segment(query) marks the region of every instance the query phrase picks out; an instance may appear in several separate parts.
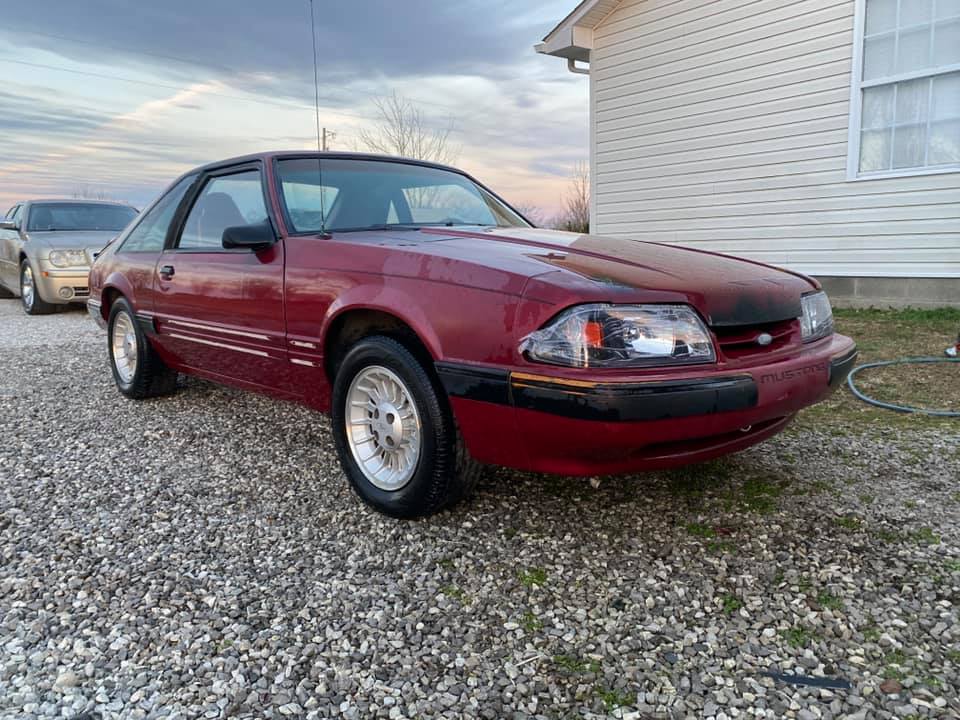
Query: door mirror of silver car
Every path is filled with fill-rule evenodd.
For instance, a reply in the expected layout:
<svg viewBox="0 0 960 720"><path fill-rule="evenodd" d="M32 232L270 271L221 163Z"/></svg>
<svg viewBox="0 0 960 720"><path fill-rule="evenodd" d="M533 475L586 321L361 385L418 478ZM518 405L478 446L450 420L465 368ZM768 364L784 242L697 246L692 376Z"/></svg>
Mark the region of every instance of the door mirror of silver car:
<svg viewBox="0 0 960 720"><path fill-rule="evenodd" d="M228 249L245 248L257 251L265 249L271 246L276 242L276 237L269 219L256 224L227 227L222 233L222 246Z"/></svg>
<svg viewBox="0 0 960 720"><path fill-rule="evenodd" d="M0 229L13 230L19 230L17 223L11 220L0 220Z"/></svg>

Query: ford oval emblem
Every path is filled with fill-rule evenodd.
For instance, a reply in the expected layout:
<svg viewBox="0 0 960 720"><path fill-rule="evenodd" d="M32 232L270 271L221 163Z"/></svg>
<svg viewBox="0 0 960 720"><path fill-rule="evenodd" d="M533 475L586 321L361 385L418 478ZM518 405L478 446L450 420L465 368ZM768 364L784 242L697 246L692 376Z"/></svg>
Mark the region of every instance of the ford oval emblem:
<svg viewBox="0 0 960 720"><path fill-rule="evenodd" d="M762 333L757 336L756 341L758 345L763 346L767 346L771 344L774 338L768 333Z"/></svg>

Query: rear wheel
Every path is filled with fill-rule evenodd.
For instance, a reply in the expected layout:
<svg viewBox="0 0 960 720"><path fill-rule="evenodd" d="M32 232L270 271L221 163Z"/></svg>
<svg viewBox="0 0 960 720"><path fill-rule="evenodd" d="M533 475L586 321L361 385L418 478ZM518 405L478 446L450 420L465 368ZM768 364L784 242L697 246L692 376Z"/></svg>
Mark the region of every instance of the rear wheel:
<svg viewBox="0 0 960 720"><path fill-rule="evenodd" d="M119 298L112 305L108 322L108 350L114 378L118 388L124 395L134 399L143 399L171 393L176 387L177 373L169 368L157 354L136 321L135 314L126 298Z"/></svg>
<svg viewBox="0 0 960 720"><path fill-rule="evenodd" d="M465 451L444 392L438 383L405 346L391 338L376 336L361 340L349 350L339 367L334 382L332 415L334 438L342 466L352 486L364 501L385 514L406 518L427 515L455 503L469 494L479 475L480 467Z"/></svg>
<svg viewBox="0 0 960 720"><path fill-rule="evenodd" d="M41 315L56 312L57 306L47 302L41 297L33 270L28 260L24 259L20 267L20 283L21 301L24 311L30 315Z"/></svg>

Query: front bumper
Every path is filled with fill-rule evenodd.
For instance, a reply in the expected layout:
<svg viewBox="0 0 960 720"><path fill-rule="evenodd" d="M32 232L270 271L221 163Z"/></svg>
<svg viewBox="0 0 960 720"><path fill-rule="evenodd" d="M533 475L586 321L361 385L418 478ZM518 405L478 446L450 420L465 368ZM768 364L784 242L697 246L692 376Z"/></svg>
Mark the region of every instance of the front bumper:
<svg viewBox="0 0 960 720"><path fill-rule="evenodd" d="M54 304L85 303L89 295L88 276L89 270L65 269L56 269L47 267L41 269L40 273L35 273L34 281L42 299L46 302Z"/></svg>
<svg viewBox="0 0 960 720"><path fill-rule="evenodd" d="M846 378L858 356L854 342L845 336L837 335L804 348L788 358L727 372L715 367L708 372L684 369L676 379L659 378L613 381L596 374L581 379L440 362L437 370L452 402L458 424L471 454L480 461L535 471L577 475L600 475L666 467L707 459L748 447L782 430L797 411L823 400Z"/></svg>

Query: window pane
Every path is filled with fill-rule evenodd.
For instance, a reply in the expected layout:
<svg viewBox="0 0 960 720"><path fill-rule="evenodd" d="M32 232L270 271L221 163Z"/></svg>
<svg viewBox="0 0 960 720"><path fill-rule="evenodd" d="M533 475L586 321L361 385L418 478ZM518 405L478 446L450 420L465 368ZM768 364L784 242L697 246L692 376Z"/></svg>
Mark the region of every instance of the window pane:
<svg viewBox="0 0 960 720"><path fill-rule="evenodd" d="M952 73L950 74L934 78L932 94L933 100L932 118L936 120L951 119L960 119L960 73Z"/></svg>
<svg viewBox="0 0 960 720"><path fill-rule="evenodd" d="M930 79L924 78L917 80L899 83L896 87L896 124L926 124L928 112L928 101L930 89Z"/></svg>
<svg viewBox="0 0 960 720"><path fill-rule="evenodd" d="M905 27L929 22L932 14L932 0L903 0L900 4L900 16L899 27Z"/></svg>
<svg viewBox="0 0 960 720"><path fill-rule="evenodd" d="M867 0L866 11L866 20L865 33L869 35L894 29L896 26L896 12L897 0Z"/></svg>
<svg viewBox="0 0 960 720"><path fill-rule="evenodd" d="M928 157L928 165L960 164L960 119L956 120L935 122L931 124Z"/></svg>
<svg viewBox="0 0 960 720"><path fill-rule="evenodd" d="M895 38L893 33L872 38L865 39L863 80L870 80L883 77L887 77L893 74Z"/></svg>
<svg viewBox="0 0 960 720"><path fill-rule="evenodd" d="M922 167L925 163L926 131L926 124L922 125L904 125L896 127L894 133L894 146L893 165L894 169L917 167Z"/></svg>
<svg viewBox="0 0 960 720"><path fill-rule="evenodd" d="M936 25L934 45L934 66L942 66L960 63L960 19L947 22L943 22Z"/></svg>
<svg viewBox="0 0 960 720"><path fill-rule="evenodd" d="M266 221L267 217L259 172L254 170L231 175L213 178L205 186L189 214L178 247L182 249L222 249L222 232L229 227L257 224Z"/></svg>
<svg viewBox="0 0 960 720"><path fill-rule="evenodd" d="M896 67L898 73L911 72L929 67L930 61L931 26L925 25L918 29L914 29L900 33Z"/></svg>
<svg viewBox="0 0 960 720"><path fill-rule="evenodd" d="M960 16L960 0L937 0L935 18L941 19Z"/></svg>
<svg viewBox="0 0 960 720"><path fill-rule="evenodd" d="M893 106L894 92L894 85L877 86L863 90L862 125L863 129L886 128L893 124L894 118Z"/></svg>
<svg viewBox="0 0 960 720"><path fill-rule="evenodd" d="M118 252L154 252L159 253L163 249L168 227L183 197L196 178L194 174L183 179L163 196L144 216L128 235L121 246Z"/></svg>
<svg viewBox="0 0 960 720"><path fill-rule="evenodd" d="M861 135L861 145L860 172L866 172L886 170L890 168L890 152L891 130L864 131Z"/></svg>

